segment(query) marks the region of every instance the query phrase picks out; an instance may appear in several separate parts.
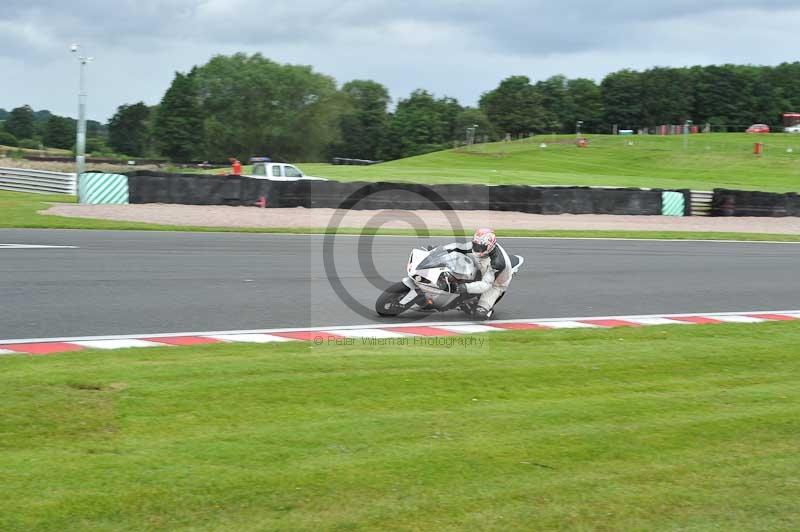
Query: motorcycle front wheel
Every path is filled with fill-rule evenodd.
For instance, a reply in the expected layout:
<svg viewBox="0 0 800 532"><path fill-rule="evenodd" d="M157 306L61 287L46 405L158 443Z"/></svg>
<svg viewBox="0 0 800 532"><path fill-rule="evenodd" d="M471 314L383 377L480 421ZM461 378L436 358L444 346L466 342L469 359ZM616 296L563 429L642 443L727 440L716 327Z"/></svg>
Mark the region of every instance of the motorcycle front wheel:
<svg viewBox="0 0 800 532"><path fill-rule="evenodd" d="M402 281L389 286L378 298L375 305L375 309L378 315L383 316L396 316L405 311L407 307L399 303L408 293L409 289Z"/></svg>

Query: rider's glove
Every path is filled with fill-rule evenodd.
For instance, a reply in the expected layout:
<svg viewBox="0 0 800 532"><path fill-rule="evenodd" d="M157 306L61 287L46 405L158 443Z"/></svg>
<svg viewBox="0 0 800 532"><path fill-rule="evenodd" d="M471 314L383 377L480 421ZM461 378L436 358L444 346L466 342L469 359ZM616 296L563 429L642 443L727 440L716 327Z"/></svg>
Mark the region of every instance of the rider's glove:
<svg viewBox="0 0 800 532"><path fill-rule="evenodd" d="M457 292L460 294L467 294L468 292L467 287L465 283L462 283L457 285Z"/></svg>
<svg viewBox="0 0 800 532"><path fill-rule="evenodd" d="M434 246L428 245L424 246L424 248L426 251L430 251L434 249Z"/></svg>

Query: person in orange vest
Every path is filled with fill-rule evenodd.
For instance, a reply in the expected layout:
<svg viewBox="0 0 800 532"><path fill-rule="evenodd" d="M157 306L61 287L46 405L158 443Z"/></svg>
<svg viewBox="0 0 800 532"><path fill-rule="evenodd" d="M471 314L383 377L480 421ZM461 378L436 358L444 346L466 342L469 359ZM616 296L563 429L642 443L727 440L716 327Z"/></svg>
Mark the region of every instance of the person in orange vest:
<svg viewBox="0 0 800 532"><path fill-rule="evenodd" d="M242 167L241 163L238 159L234 158L230 158L231 163L232 173L234 175L241 175L242 173Z"/></svg>

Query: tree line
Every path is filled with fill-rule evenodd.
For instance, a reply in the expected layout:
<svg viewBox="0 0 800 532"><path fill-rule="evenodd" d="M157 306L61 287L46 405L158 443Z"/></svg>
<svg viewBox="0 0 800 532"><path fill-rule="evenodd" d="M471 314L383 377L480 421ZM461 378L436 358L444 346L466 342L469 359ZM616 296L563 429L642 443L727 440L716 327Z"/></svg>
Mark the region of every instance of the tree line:
<svg viewBox="0 0 800 532"><path fill-rule="evenodd" d="M782 113L800 109L800 61L776 66L718 65L675 68L657 67L641 71L626 69L609 74L599 83L587 78L572 79L559 75L535 82L525 75L510 76L482 95L476 107L462 106L455 98L435 95L421 88L393 103L387 88L373 80L352 80L339 87L334 79L305 66L275 63L259 54L237 54L229 56L219 55L185 73L178 72L158 105L148 106L142 102L120 106L107 125L107 145L116 152L132 156L162 156L178 161L203 160L219 161L265 155L281 160L304 161L325 160L333 156L377 160L397 159L447 148L465 139L468 128L476 142L545 133L573 133L579 121L583 132L610 132L613 125L629 130L693 120L695 124L710 123L713 127L738 129L757 122L779 126ZM6 112L4 131L20 139L35 138L70 146L65 119L50 115L31 130L26 121L32 110Z"/></svg>
<svg viewBox="0 0 800 532"><path fill-rule="evenodd" d="M25 105L8 111L0 107L0 145L33 149L38 149L44 147L67 149L72 149L76 140L76 119L55 115L47 110L34 111L30 106ZM109 150L105 144L106 127L98 121L87 120L87 147L95 151L104 151Z"/></svg>

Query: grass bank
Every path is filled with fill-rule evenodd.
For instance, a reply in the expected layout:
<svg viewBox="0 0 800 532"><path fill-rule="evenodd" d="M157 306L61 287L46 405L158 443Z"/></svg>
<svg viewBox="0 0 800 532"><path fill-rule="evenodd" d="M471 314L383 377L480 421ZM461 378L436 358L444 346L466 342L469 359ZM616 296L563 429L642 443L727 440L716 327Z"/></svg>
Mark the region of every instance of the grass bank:
<svg viewBox="0 0 800 532"><path fill-rule="evenodd" d="M472 337L484 346L402 345L234 345L75 353L51 357L0 356L0 387L3 391L0 448L0 530L361 530L797 530L800 526L800 454L799 323L773 323L604 330L501 333Z"/></svg>
<svg viewBox="0 0 800 532"><path fill-rule="evenodd" d="M557 136L543 135L515 142L483 144L398 160L371 166L336 166L324 164L300 164L306 174L340 180L387 180L403 182L606 186L710 190L718 188L770 191L800 191L800 135L783 134L753 135L733 133L691 135L685 146L683 136L632 136L588 135L589 148L577 148L574 136ZM756 141L766 144L763 156L753 156L753 145Z"/></svg>

